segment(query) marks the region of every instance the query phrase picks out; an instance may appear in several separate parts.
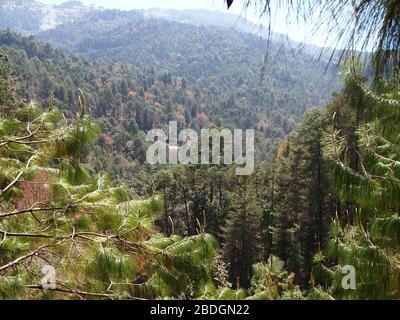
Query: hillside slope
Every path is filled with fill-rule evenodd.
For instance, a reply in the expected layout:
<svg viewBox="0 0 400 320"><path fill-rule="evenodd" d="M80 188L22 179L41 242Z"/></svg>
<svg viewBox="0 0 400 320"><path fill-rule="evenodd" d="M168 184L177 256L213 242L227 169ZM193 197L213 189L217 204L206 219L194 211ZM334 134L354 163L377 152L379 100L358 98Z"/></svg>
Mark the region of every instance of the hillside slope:
<svg viewBox="0 0 400 320"><path fill-rule="evenodd" d="M99 147L94 147L94 165L113 173L117 177L138 181L145 179L138 168L150 170L143 166L146 146L145 134L149 129L164 127L171 120L178 120L179 127L199 129L211 125L230 128L256 129L257 162L267 159L283 138L294 129L307 108L313 105L324 105L330 98L331 92L338 88L338 82L335 74L329 70L325 73L326 63L316 64L313 58L304 54L294 56L277 42L271 44L264 81L260 83L261 68L266 48L266 41L258 37L225 28L199 26L146 17L139 11L95 10L75 21L62 24L53 29L38 33L37 37L50 43L39 42L35 37L24 37L8 31L0 33L0 50L11 59L18 79L18 94L46 106L51 101L68 115L75 114L75 94L78 87L84 92L92 115L97 118L104 132Z"/></svg>
<svg viewBox="0 0 400 320"><path fill-rule="evenodd" d="M38 35L42 39L56 44L76 53L83 54L97 61L101 60L122 63L130 63L141 69L150 67L158 71L165 71L177 76L184 77L192 83L206 79L208 83L221 87L228 86L231 90L243 84L253 89L261 89L271 96L263 107L278 107L301 113L311 105L320 105L329 100L331 92L338 87L332 73L325 74L326 62L316 63L313 57L306 55L293 55L291 51L281 47L279 43L272 43L269 49L269 61L265 76L265 81L259 86L262 63L267 45L266 41L256 36L222 28L199 26L143 17L139 12L106 11L89 15L85 19L63 25ZM274 93L283 94L282 101L276 102L279 98Z"/></svg>

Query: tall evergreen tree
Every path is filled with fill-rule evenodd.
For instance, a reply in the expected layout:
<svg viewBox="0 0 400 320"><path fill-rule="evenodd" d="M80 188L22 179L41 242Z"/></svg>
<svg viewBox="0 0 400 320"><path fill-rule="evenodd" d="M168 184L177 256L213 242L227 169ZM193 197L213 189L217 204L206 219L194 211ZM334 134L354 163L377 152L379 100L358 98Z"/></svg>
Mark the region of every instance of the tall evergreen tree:
<svg viewBox="0 0 400 320"><path fill-rule="evenodd" d="M276 161L276 177L274 202L275 206L275 221L273 225L273 253L279 257L286 263L288 270L295 273L297 282L306 288L309 284L314 254L317 250L325 247L328 239L327 234L330 223L334 215L337 202L330 185L330 176L331 164L323 158L323 148L322 139L324 132L330 124L331 118L329 108L313 108L306 113L303 121L299 127L280 148L277 153Z"/></svg>
<svg viewBox="0 0 400 320"><path fill-rule="evenodd" d="M233 195L231 209L224 228L224 238L223 255L225 260L229 266L229 279L234 288L248 288L250 284L250 280L252 276L252 265L260 259L261 248L260 245L260 233L261 211L257 203L254 178L245 176L239 179Z"/></svg>
<svg viewBox="0 0 400 320"><path fill-rule="evenodd" d="M398 82L382 82L377 93L367 89L361 78L356 72L354 67L349 66L345 92L346 100L356 113L362 107L362 116L356 129L357 145L352 145L340 132L333 130L328 138L331 142L326 152L336 161L334 172L334 182L342 201L351 205L350 209L346 212L346 220L338 216L332 225L331 239L326 251L328 257L338 262L338 267L331 269L322 268L318 270L332 281L331 293L338 298L373 299L398 299L400 295L398 281L400 273L398 259L399 254L398 241L399 227L398 220L400 191L399 176L399 134L398 125L400 117L399 106ZM346 265L354 266L356 274L356 290L345 290L341 285L341 268ZM357 166L352 159L352 153L356 155ZM320 255L318 261L324 260Z"/></svg>
<svg viewBox="0 0 400 320"><path fill-rule="evenodd" d="M0 109L1 113L6 111L5 107L10 105L11 104L13 100L12 91L12 86L11 67L8 60L8 57L0 53Z"/></svg>

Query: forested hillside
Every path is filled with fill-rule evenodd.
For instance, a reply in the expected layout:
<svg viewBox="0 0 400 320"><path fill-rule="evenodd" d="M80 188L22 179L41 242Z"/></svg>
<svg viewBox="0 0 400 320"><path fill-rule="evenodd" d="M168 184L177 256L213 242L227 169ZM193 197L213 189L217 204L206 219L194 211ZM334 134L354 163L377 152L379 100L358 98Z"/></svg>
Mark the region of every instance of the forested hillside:
<svg viewBox="0 0 400 320"><path fill-rule="evenodd" d="M75 93L77 86L84 91L91 112L95 118L100 118L104 133L101 138L102 148L96 150L96 159L116 177L146 180L147 174L136 174L138 169L141 173L144 157L144 134L148 129L161 127L172 120L178 121L180 127L200 128L211 125L230 128L255 128L257 137L257 157L259 161L267 159L283 137L294 129L307 107L324 103L337 83L331 72L324 74L325 65L316 63L307 55L293 56L287 53L274 58L264 80L260 86L260 64L264 56L265 41L250 35L234 33L223 29L206 28L170 22L160 19L144 19L138 12L101 11L91 14L90 18L49 31L39 36L64 45L65 49L84 53L87 58L71 54L39 41L7 32L1 34L2 51L8 55L14 64L18 82L18 93L29 101L33 99L46 104L51 97L52 103L71 114L75 100ZM313 81L304 81L303 74L308 74ZM134 24L126 24L126 20L136 20ZM320 92L321 82L327 89ZM100 47L102 42L107 44L107 48ZM84 24L85 33L79 31ZM186 43L190 38L193 44ZM138 189L143 188L135 184Z"/></svg>
<svg viewBox="0 0 400 320"><path fill-rule="evenodd" d="M30 33L34 33L45 30L51 29L60 24L80 18L95 8L85 6L79 1L68 1L59 5L50 6L38 1L30 0L0 0L0 28L5 30L9 28L19 32Z"/></svg>
<svg viewBox="0 0 400 320"><path fill-rule="evenodd" d="M330 70L325 76L326 63L322 62L316 63L314 57L302 54L297 55L277 43L273 43L269 49L270 63L264 81L260 84L260 68L267 46L267 41L255 36L230 29L201 26L171 22L163 19L145 18L138 12L125 13L104 11L98 14L90 15L85 19L39 34L41 39L55 43L75 52L82 53L96 60L130 63L139 68L152 66L156 72L167 72L174 76L185 77L189 84L199 82L207 89L228 87L237 89L242 96L247 91L258 90L259 94L269 95L258 100L253 99L248 102L253 106L268 109L282 108L293 114L301 113L311 105L318 105L329 100L331 92L338 87L337 79ZM301 77L305 77L310 81L304 82ZM324 88L322 92L316 88Z"/></svg>
<svg viewBox="0 0 400 320"><path fill-rule="evenodd" d="M256 242L260 240L261 208L256 188L260 183L252 178L237 179L225 168L187 168L189 176L177 171L179 179L192 179L191 188L201 182L205 188L219 186L215 191L220 198L214 204L223 210L220 220L214 221L207 207L197 219L192 208L188 216L187 232L178 225L180 215L169 214L165 205L170 206L166 196L151 194L149 199L138 199L130 189L114 181L103 171L94 172L81 163L90 153L90 146L99 134L99 128L93 122L81 97L77 106L77 114L68 118L59 110L50 105L45 108L23 102L15 92L15 85L10 72L11 68L6 57L2 56L0 86L1 210L0 292L2 299L27 298L31 299L50 298L105 299L192 298L213 299L278 298L304 298L303 294L293 282L293 276L285 271L282 261L272 256L273 265L259 263L263 247ZM54 285L43 287L42 265L55 269L56 276ZM205 233L207 229L217 235L221 226L225 224L220 244L223 253L219 254L216 236ZM166 212L168 223L161 228L167 235L162 236L153 224L163 218ZM160 177L173 176L173 172L162 172ZM219 172L219 180L206 180L213 174L216 178ZM227 181L228 176L235 180L235 187ZM230 195L226 204L220 202L226 195ZM188 195L194 205L193 193L191 189ZM238 250L237 239L245 246ZM246 210L252 210L251 219ZM197 199L202 202L201 193ZM161 185L167 181L160 179Z"/></svg>
<svg viewBox="0 0 400 320"><path fill-rule="evenodd" d="M381 41L371 54L351 51L343 59L340 69L335 69L323 58L318 64L307 53L295 54L284 43L270 42L251 34L249 24L242 24L242 33L232 28L232 16L217 21L205 13L165 11L125 11L90 8L76 2L55 6L46 6L33 1L1 2L0 16L7 30L0 31L0 299L288 299L399 299L399 206L400 192L399 109L398 30L398 12L372 0L353 2L355 30L362 34L382 23ZM255 129L256 164L254 173L247 176L236 176L234 164L202 165L198 164L150 165L146 160L146 133L153 128L166 129L170 121L177 121L178 128ZM43 267L56 271L55 283L49 287L42 283ZM338 15L346 8L347 1L334 1L326 6ZM69 17L43 27L49 16L44 9L51 10L53 19L71 13ZM10 20L10 12L16 12L15 21ZM29 22L32 12L40 13Z"/></svg>
<svg viewBox="0 0 400 320"><path fill-rule="evenodd" d="M24 103L10 93L13 87L6 58L1 55L0 82L0 103L1 107L0 130L0 233L1 237L0 260L0 299L33 299L48 298L57 299L69 297L81 299L134 299L201 294L204 283L212 284L212 264L216 242L211 236L203 233L184 239L178 236L164 237L154 228L153 221L162 208L162 201L156 194L148 199L136 199L131 190L112 181L106 172L99 172L94 175L80 162L99 133L99 129L86 114L85 106L81 103L78 116L67 120L60 110L53 108L46 110L37 105ZM54 283L43 291L42 272L42 263L55 270Z"/></svg>

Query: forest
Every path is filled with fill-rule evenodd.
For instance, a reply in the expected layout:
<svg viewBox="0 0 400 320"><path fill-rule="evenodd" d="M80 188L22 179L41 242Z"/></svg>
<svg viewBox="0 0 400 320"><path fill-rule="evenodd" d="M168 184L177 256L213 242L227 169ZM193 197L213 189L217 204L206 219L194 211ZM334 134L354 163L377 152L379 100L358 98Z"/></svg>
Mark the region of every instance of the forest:
<svg viewBox="0 0 400 320"><path fill-rule="evenodd" d="M154 17L142 11L85 10L47 30L40 29L42 17L33 14L40 2L20 1L13 20L3 5L0 11L0 138L0 299L187 300L375 300L400 298L400 202L400 157L398 124L400 116L399 36L400 7L373 0L354 2L355 20L347 50L336 50L316 61L307 49L297 54L273 37L269 39L219 25L207 24L202 11L194 24ZM146 133L152 129L167 128L169 121L177 121L179 129L189 128L199 131L203 128L255 129L256 169L250 176L237 176L233 165L150 165L146 160ZM288 9L294 16L305 14L307 0L296 0ZM74 2L56 7L57 12L71 12L84 4ZM339 6L330 3L323 9L338 13L350 4L341 0ZM343 285L347 270L355 270L350 286ZM54 279L44 277L49 269L55 272ZM351 45L360 40L359 52L355 52ZM253 1L262 8L265 1Z"/></svg>

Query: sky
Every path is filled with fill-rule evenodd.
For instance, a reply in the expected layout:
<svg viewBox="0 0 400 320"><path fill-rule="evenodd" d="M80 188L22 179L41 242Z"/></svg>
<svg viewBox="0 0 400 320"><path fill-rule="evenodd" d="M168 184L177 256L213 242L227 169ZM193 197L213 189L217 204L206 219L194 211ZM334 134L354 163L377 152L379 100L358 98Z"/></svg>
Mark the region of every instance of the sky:
<svg viewBox="0 0 400 320"><path fill-rule="evenodd" d="M224 0L111 0L80 0L87 4L93 4L104 7L109 8L116 8L124 10L137 9L162 8L173 8L178 10L191 9L195 9L200 8L214 10L221 10L225 7L223 1ZM67 0L38 0L41 2L49 4L59 4ZM233 4L233 8L239 8L239 3Z"/></svg>
<svg viewBox="0 0 400 320"><path fill-rule="evenodd" d="M243 10L243 0L236 0L228 11L224 0L110 0L80 0L86 4L93 4L97 6L125 10L159 8L165 8L181 10L188 9L201 9L216 10L228 13L240 15L257 24L268 24L265 18L260 20L259 11L254 8L250 8L247 10ZM327 43L325 37L325 30L314 31L312 25L303 23L301 25L287 22L286 16L283 12L283 8L280 13L279 10L272 10L277 13L272 17L271 24L272 30L289 36L292 39L298 42L302 42L319 46L331 46L334 44ZM37 0L49 4L59 4L67 0Z"/></svg>

